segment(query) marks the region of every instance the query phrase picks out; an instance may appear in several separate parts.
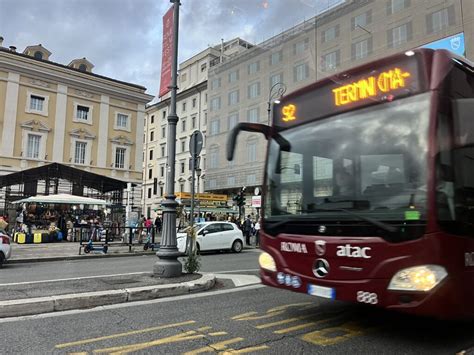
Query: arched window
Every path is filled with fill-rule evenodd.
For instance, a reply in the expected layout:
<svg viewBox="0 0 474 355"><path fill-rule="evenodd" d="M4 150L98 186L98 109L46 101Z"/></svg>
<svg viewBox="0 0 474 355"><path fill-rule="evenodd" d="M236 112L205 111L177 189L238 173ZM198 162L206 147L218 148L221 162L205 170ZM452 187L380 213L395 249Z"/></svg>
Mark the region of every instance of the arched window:
<svg viewBox="0 0 474 355"><path fill-rule="evenodd" d="M88 70L87 69L87 66L84 64L80 64L79 66L79 70L84 71Z"/></svg>
<svg viewBox="0 0 474 355"><path fill-rule="evenodd" d="M36 51L34 54L34 58L39 59L43 59L43 53L39 51Z"/></svg>

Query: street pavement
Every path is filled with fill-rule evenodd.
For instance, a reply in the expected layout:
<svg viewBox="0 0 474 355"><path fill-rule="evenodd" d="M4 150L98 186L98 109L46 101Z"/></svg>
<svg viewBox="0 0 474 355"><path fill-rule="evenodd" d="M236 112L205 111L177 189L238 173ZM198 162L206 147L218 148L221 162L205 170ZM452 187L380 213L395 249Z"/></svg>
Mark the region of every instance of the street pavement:
<svg viewBox="0 0 474 355"><path fill-rule="evenodd" d="M218 276L222 284L233 287L259 283L259 278L251 275L232 275L228 273L221 276L204 272L206 270L224 272L234 265L231 270L235 271L246 259L254 272L258 269L256 261L258 254L248 249L239 254L229 253L212 253L202 256L204 274L186 274L184 269L182 276L168 279L155 277L151 273L154 263L158 260L154 254L135 258L107 258L71 260L66 254L47 263L31 263L27 262L8 264L1 270L0 293L0 318L67 310L88 308L111 304L167 297L204 291L213 287ZM119 273L117 265L121 265L126 272ZM137 271L129 271L132 264ZM63 252L67 252L67 248L62 248ZM180 258L183 265L184 260Z"/></svg>
<svg viewBox="0 0 474 355"><path fill-rule="evenodd" d="M472 323L449 323L391 313L374 307L348 304L323 300L302 294L256 285L230 289L222 288L217 284L215 288L206 292L134 303L106 306L89 310L61 312L51 314L0 320L0 333L3 339L1 353L38 353L79 354L124 354L129 353L180 354L220 353L304 354L438 354L474 353L470 349L474 344L474 328Z"/></svg>

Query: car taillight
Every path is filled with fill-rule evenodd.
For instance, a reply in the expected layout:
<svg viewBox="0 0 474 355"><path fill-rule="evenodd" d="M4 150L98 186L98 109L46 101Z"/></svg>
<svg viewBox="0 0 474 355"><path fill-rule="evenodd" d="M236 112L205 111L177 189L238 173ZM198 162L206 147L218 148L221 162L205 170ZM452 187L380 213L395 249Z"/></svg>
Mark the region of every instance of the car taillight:
<svg viewBox="0 0 474 355"><path fill-rule="evenodd" d="M1 236L0 239L2 242L2 244L10 244L10 238L6 236Z"/></svg>

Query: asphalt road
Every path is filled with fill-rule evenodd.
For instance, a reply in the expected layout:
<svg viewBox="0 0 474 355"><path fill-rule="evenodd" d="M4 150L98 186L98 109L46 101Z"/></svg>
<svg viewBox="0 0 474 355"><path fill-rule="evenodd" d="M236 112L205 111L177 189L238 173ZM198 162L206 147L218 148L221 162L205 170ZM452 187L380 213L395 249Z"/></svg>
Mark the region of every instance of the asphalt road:
<svg viewBox="0 0 474 355"><path fill-rule="evenodd" d="M100 309L32 317L6 321L0 319L0 333L2 337L2 354L19 353L106 353L123 354L127 353L192 354L211 352L228 352L274 354L374 354L454 354L474 346L474 323L446 323L395 314L373 308L321 300L302 294L255 285L236 289L224 289L203 293L145 302L135 305L130 304L110 306Z"/></svg>
<svg viewBox="0 0 474 355"><path fill-rule="evenodd" d="M0 284L19 282L24 282L72 278L142 272L152 272L154 263L159 259L154 255L146 256L120 257L115 258L99 259L69 260L50 262L13 264L6 264L0 271ZM200 271L205 272L245 272L241 270L257 270L259 249L247 249L237 254L224 252L208 253L201 256L201 261L202 265Z"/></svg>

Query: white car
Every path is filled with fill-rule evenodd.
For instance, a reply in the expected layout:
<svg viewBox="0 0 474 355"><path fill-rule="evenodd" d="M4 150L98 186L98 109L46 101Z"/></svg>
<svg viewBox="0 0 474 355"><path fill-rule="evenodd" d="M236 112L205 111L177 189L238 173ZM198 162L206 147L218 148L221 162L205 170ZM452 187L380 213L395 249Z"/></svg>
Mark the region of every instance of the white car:
<svg viewBox="0 0 474 355"><path fill-rule="evenodd" d="M222 221L213 221L211 222L197 223L195 226L197 233L197 247L198 251L223 250L231 250L237 253L241 252L244 244L243 232L233 223ZM183 232L177 232L177 247L180 252L185 253L186 249L187 233Z"/></svg>
<svg viewBox="0 0 474 355"><path fill-rule="evenodd" d="M11 251L10 238L8 235L0 231L0 266L1 268L5 260L9 259L11 255Z"/></svg>

